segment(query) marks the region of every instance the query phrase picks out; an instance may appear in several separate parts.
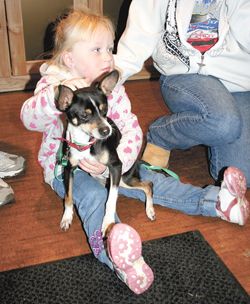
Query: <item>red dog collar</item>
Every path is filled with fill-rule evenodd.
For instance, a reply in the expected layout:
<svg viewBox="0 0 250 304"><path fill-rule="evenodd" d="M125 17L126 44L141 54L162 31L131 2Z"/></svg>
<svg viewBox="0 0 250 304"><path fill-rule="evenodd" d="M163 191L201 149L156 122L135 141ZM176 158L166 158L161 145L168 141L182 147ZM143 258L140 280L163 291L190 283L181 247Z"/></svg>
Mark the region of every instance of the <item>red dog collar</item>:
<svg viewBox="0 0 250 304"><path fill-rule="evenodd" d="M67 142L68 146L69 146L76 149L81 152L82 151L84 151L88 149L94 144L96 140L94 139L91 141L86 145L79 145L66 139L62 137L57 137L59 138L54 138L63 142Z"/></svg>

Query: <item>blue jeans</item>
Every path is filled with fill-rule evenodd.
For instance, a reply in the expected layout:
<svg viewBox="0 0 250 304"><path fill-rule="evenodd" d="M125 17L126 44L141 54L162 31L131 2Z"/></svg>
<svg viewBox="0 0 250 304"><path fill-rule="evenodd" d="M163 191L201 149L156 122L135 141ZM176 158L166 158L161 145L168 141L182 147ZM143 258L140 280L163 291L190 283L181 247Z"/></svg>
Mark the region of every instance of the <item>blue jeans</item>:
<svg viewBox="0 0 250 304"><path fill-rule="evenodd" d="M196 187L188 184L184 184L177 180L171 177L167 177L162 174L148 170L141 165L139 173L142 180L147 180L153 182L153 200L155 204L178 210L191 215L217 216L215 207L219 190L219 188L214 186L209 186L205 188ZM105 210L105 205L107 198L107 189L92 177L82 170L77 170L74 177L73 192L73 197L74 203L86 234L91 248L94 254L101 262L106 264L113 270L113 266L107 255L103 243L101 232L101 228ZM127 189L119 187L119 193L128 197L136 198L145 203L145 194L141 190ZM61 179L54 179L53 183L53 187L56 193L63 199L65 195L64 185ZM116 222L120 221L116 214Z"/></svg>
<svg viewBox="0 0 250 304"><path fill-rule="evenodd" d="M215 77L196 74L186 74L184 75L161 76L160 81L162 95L167 106L171 110L172 114L161 117L151 124L147 137L148 142L152 143L168 150L179 149L187 149L197 145L204 145L208 147L209 151L210 173L216 181L222 168L233 166L240 168L247 177L248 186L250 186L250 92L242 92L230 93L220 81Z"/></svg>

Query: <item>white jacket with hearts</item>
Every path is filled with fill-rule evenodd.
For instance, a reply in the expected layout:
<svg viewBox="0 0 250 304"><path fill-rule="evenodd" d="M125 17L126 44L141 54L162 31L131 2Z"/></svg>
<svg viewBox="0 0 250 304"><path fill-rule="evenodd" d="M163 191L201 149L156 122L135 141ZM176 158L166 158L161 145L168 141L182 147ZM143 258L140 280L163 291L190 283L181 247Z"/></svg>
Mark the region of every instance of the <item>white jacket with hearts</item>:
<svg viewBox="0 0 250 304"><path fill-rule="evenodd" d="M38 131L43 133L42 141L38 156L38 161L43 168L45 181L51 185L55 175L56 155L60 145L58 138L62 137L63 130L63 126L61 118L62 113L55 107L54 97L55 88L63 81L67 79L71 79L73 76L55 66L48 66L46 63L42 65L40 70L42 77L38 83L32 97L25 101L22 107L20 116L23 123L26 128L33 131ZM108 115L116 124L121 132L122 136L120 143L117 150L119 157L123 164L122 172L125 172L129 170L137 158L141 148L143 137L142 131L140 127L136 116L131 111L131 104L123 86L116 86L112 93L108 98Z"/></svg>
<svg viewBox="0 0 250 304"><path fill-rule="evenodd" d="M115 57L115 62L118 69L122 70L123 82L130 76L140 71L145 60L152 56L155 68L163 75L167 75L191 73L199 73L205 75L211 75L219 78L222 82L231 92L240 91L250 91L250 0L222 0L222 4L219 21L219 40L213 47L202 56L200 52L189 44L186 40L186 34L190 22L195 0L133 0L131 4L126 28L119 42L117 55ZM164 29L165 21L167 27Z"/></svg>

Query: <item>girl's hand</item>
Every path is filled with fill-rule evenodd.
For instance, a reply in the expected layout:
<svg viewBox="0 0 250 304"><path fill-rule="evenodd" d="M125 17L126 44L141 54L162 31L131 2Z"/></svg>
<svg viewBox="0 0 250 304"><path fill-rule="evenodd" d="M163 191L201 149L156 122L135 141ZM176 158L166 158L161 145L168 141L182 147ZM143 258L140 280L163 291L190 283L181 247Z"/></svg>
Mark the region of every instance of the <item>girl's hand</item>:
<svg viewBox="0 0 250 304"><path fill-rule="evenodd" d="M93 175L97 175L96 176L100 175L106 171L107 167L107 166L97 161L86 159L85 158L81 160L78 165L81 169Z"/></svg>
<svg viewBox="0 0 250 304"><path fill-rule="evenodd" d="M88 87L90 84L90 83L87 79L79 78L73 78L75 79L66 80L62 82L62 84L68 87L74 91L74 90L79 89L84 87Z"/></svg>

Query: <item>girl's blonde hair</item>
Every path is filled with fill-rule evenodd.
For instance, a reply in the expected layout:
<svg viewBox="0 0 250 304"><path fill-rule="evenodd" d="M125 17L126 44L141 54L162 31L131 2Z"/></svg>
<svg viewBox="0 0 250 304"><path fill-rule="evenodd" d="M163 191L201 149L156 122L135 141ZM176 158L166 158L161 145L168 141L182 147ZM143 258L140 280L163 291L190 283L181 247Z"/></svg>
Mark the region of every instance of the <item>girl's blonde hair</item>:
<svg viewBox="0 0 250 304"><path fill-rule="evenodd" d="M112 22L108 17L101 15L93 13L87 10L77 9L79 10L71 10L64 16L59 21L56 27L55 33L54 44L54 48L52 56L48 64L55 64L63 68L64 64L62 58L62 54L66 51L70 51L73 45L77 42L84 40L89 40L96 30L101 28L110 32L114 39L114 28Z"/></svg>

